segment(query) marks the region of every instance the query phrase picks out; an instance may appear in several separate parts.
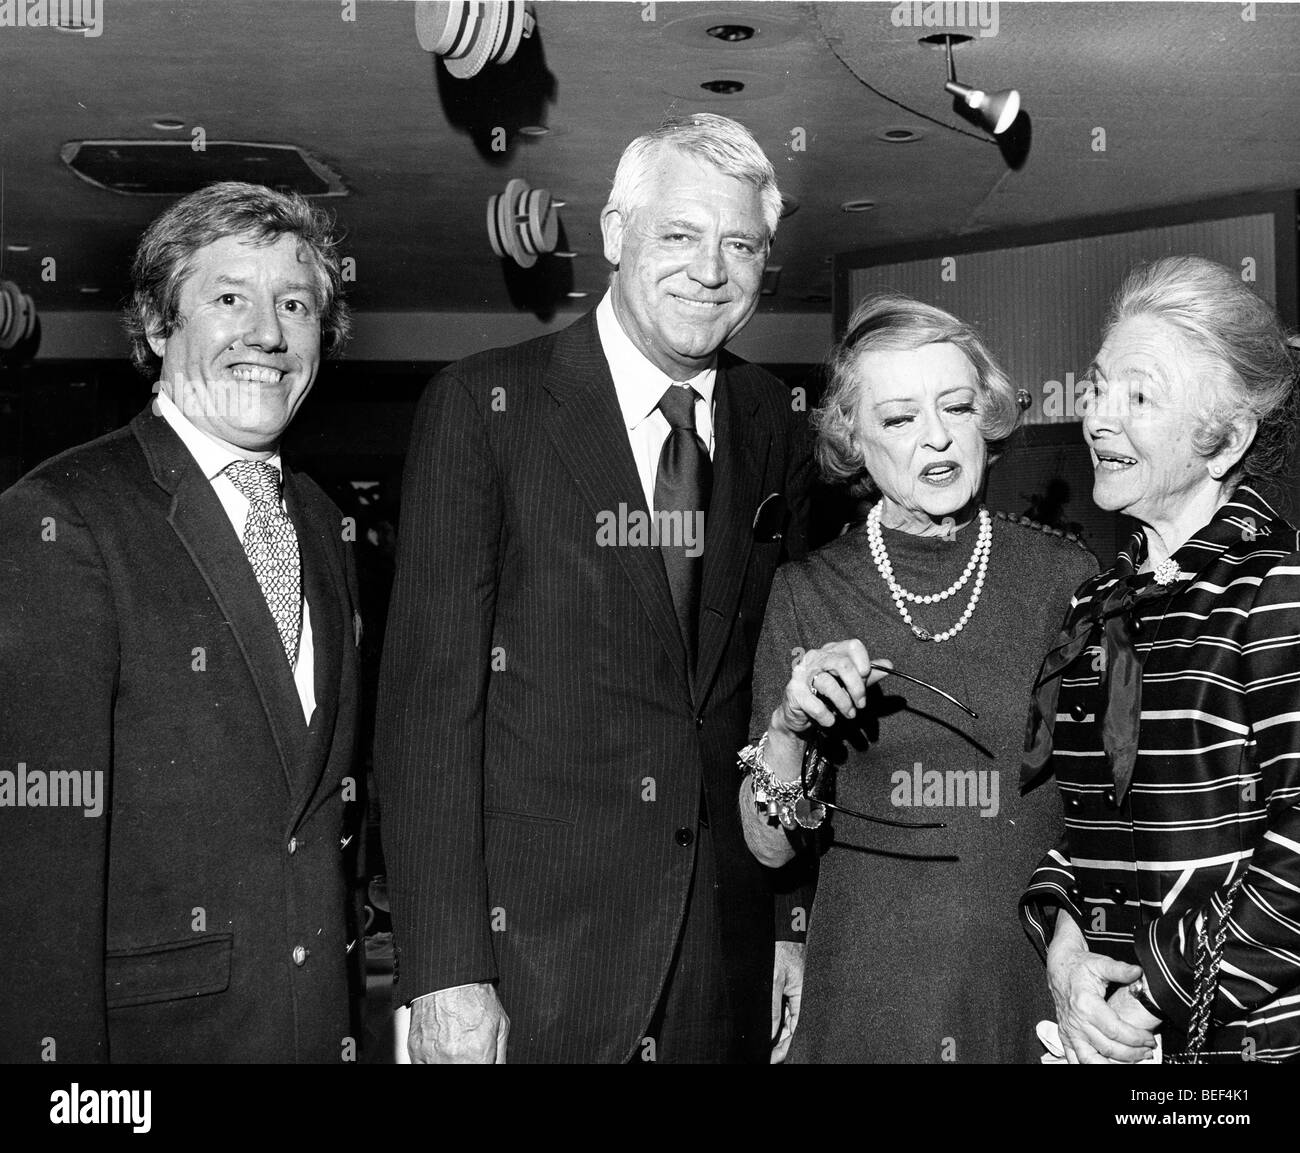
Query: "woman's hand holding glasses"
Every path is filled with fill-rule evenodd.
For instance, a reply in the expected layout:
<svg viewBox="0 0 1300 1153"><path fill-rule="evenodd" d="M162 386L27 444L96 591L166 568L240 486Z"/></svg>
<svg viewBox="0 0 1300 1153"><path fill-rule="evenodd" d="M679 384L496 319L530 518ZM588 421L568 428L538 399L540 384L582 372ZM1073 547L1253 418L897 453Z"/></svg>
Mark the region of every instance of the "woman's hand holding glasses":
<svg viewBox="0 0 1300 1153"><path fill-rule="evenodd" d="M774 734L800 735L815 725L827 729L832 728L840 718L853 719L866 703L866 690L884 678L893 667L889 661L872 662L864 644L857 639L832 642L804 653L796 660L781 703L774 712L771 725Z"/></svg>
<svg viewBox="0 0 1300 1153"><path fill-rule="evenodd" d="M894 668L888 660L872 661L861 640L835 641L805 653L796 660L781 703L774 712L767 734L766 762L778 780L791 782L799 778L801 796L791 810L791 819L803 828L816 829L823 823L828 809L875 823L907 828L944 828L944 822L909 822L876 816L830 802L819 795L817 787L824 760L816 749L818 727L828 731L842 718L852 721L866 705L866 689L892 674L938 694L974 718L976 712L940 688Z"/></svg>

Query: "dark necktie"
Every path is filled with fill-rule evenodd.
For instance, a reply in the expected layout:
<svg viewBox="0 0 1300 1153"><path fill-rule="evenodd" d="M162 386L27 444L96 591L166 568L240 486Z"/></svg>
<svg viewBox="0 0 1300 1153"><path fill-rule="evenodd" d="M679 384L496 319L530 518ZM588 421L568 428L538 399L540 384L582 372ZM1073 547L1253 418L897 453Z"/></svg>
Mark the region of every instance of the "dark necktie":
<svg viewBox="0 0 1300 1153"><path fill-rule="evenodd" d="M657 406L672 427L662 447L654 486L654 510L659 530L659 543L674 604L687 650L689 667L694 670L703 561L704 523L711 490L711 464L707 449L695 428L695 402L699 394L690 386L672 385L666 391Z"/></svg>
<svg viewBox="0 0 1300 1153"><path fill-rule="evenodd" d="M242 543L268 606L276 622L290 665L296 662L301 622L301 583L299 544L293 524L281 507L281 474L273 465L259 461L236 461L224 470L235 486L250 502Z"/></svg>

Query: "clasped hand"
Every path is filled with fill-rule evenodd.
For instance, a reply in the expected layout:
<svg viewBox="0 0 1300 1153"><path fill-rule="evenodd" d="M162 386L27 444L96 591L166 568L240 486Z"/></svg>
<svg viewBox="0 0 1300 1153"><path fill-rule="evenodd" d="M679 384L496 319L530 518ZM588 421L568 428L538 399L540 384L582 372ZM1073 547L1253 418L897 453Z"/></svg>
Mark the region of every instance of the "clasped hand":
<svg viewBox="0 0 1300 1153"><path fill-rule="evenodd" d="M1047 960L1049 986L1055 1006L1060 1037L1067 1063L1137 1063L1149 1057L1155 1046L1154 1029L1161 1023L1135 999L1130 987L1142 977L1141 967L1089 951L1085 936L1068 913L1060 909ZM1122 986L1107 999L1106 991L1112 983Z"/></svg>

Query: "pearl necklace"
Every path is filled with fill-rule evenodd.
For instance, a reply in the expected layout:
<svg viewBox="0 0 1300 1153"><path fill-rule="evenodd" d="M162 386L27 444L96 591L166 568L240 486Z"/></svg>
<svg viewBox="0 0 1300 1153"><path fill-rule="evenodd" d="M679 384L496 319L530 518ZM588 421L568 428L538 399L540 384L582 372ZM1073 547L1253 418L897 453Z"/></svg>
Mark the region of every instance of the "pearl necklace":
<svg viewBox="0 0 1300 1153"><path fill-rule="evenodd" d="M950 639L963 629L970 618L982 593L992 541L992 520L986 509L981 507L979 513L979 531L974 551L962 575L947 589L940 593L920 595L904 589L894 577L892 565L885 546L881 529L881 503L877 502L867 517L867 537L873 561L890 591L900 616L918 639L939 643ZM969 602L961 616L951 628L939 634L932 634L914 622L907 607L907 602L927 604L940 602L952 596L966 584L974 572L975 582Z"/></svg>

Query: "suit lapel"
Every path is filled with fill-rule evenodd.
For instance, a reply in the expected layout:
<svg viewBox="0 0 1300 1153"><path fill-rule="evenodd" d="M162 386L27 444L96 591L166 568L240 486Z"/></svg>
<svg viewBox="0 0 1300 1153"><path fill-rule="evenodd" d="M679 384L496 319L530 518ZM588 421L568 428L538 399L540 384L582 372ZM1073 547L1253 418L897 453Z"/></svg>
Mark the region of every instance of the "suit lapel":
<svg viewBox="0 0 1300 1153"><path fill-rule="evenodd" d="M316 707L305 735L306 753L293 800L294 818L299 818L310 802L324 770L336 720L345 629L339 607L347 604L346 579L329 535L341 531L341 526L312 517L295 474L286 466L283 470L286 507L295 527L299 540L304 592L310 609L313 646L313 676Z"/></svg>
<svg viewBox="0 0 1300 1153"><path fill-rule="evenodd" d="M758 391L744 388L744 367L728 366L729 357L723 354L718 369L715 414L714 487L705 526L705 550L695 694L697 708L703 704L730 637L753 540L752 523L759 502L761 483L770 437L760 420Z"/></svg>
<svg viewBox="0 0 1300 1153"><path fill-rule="evenodd" d="M542 383L558 405L545 421L547 432L560 459L572 475L592 514L590 529L594 537L600 512L618 512L620 503L649 515L613 382L598 336L593 312L557 335L554 351ZM614 550L685 686L689 687L685 651L660 553L651 547L618 547Z"/></svg>
<svg viewBox="0 0 1300 1153"><path fill-rule="evenodd" d="M292 790L301 773L305 730L301 706L277 628L243 548L217 496L184 445L162 418L147 411L135 417L131 427L142 447L156 482L173 496L168 519L212 593L245 660L271 728L288 787Z"/></svg>

